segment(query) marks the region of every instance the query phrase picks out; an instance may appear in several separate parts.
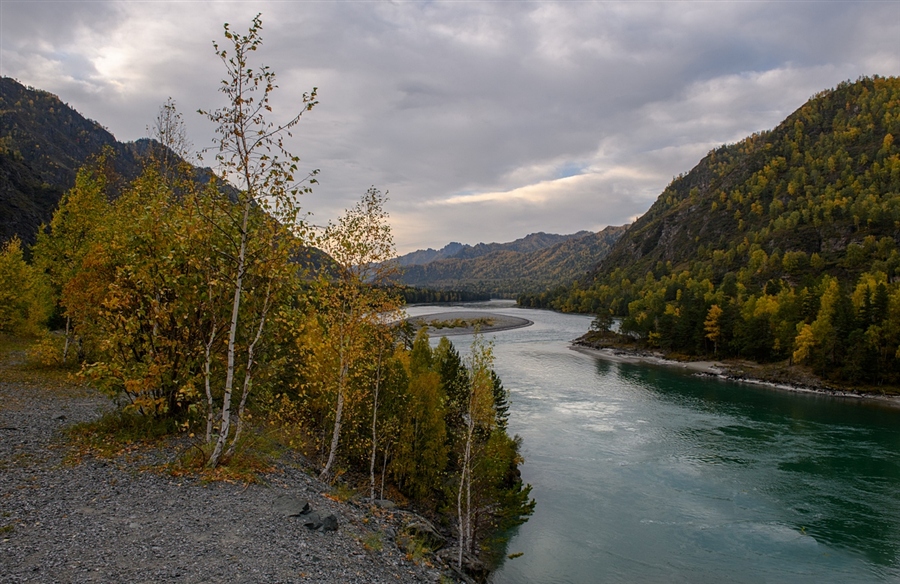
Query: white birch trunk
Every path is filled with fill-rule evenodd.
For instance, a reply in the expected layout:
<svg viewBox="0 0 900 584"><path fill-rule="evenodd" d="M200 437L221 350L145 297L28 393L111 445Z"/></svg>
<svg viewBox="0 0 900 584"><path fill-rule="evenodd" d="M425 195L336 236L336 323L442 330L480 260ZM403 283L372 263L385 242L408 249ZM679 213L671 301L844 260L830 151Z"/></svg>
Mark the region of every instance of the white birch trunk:
<svg viewBox="0 0 900 584"><path fill-rule="evenodd" d="M374 397L373 404L372 433L372 448L370 462L370 499L375 500L375 467L377 447L377 416L380 381L382 351L379 350L377 365Z"/></svg>
<svg viewBox="0 0 900 584"><path fill-rule="evenodd" d="M328 480L335 458L338 446L342 420L342 413L344 402L344 384L342 379L339 387L335 421L329 455L326 465L320 475L320 480ZM341 377L343 378L344 375L342 370Z"/></svg>
<svg viewBox="0 0 900 584"><path fill-rule="evenodd" d="M471 477L471 452L474 424L474 419L469 413L467 417L467 434L464 455L457 500L459 538L458 569L462 569L463 554L471 545L470 509L471 495L470 489ZM466 504L464 513L463 506L463 492L465 488L466 494Z"/></svg>
<svg viewBox="0 0 900 584"><path fill-rule="evenodd" d="M230 428L230 415L234 376L235 347L236 341L238 320L242 293L242 285L245 267L249 217L252 199L248 193L244 209L241 230L241 240L238 258L237 274L227 349L227 367L222 409L222 418L219 435L213 452L207 465L213 469L217 466L221 457Z"/></svg>
<svg viewBox="0 0 900 584"><path fill-rule="evenodd" d="M380 494L379 498L384 500L384 486L385 482L386 468L388 460L388 453L386 450L383 455L383 463L381 476L380 489Z"/></svg>
<svg viewBox="0 0 900 584"><path fill-rule="evenodd" d="M320 475L320 480L327 481L329 478L339 444L340 433L342 421L342 414L345 397L347 378L349 373L348 354L349 349L346 345L348 342L348 331L344 328L345 322L339 325L340 342L339 347L339 362L340 366L338 382L338 392L334 428L328 458L325 466Z"/></svg>
<svg viewBox="0 0 900 584"><path fill-rule="evenodd" d="M244 414L246 402L252 382L252 369L255 363L254 358L254 350L257 343L261 337L265 324L271 296L271 281L267 286L266 294L258 328L255 336L252 342L248 348L248 355L244 381L242 390L242 394L238 410L236 427L234 436L226 453L229 457L233 455L242 431Z"/></svg>
<svg viewBox="0 0 900 584"><path fill-rule="evenodd" d="M65 339L63 355L63 365L67 364L67 357L69 349L70 341L70 323L71 319L69 315L66 318Z"/></svg>
<svg viewBox="0 0 900 584"><path fill-rule="evenodd" d="M207 402L207 421L206 428L205 443L208 444L212 441L212 430L214 418L214 403L211 388L211 349L217 333L217 327L213 325L209 340L206 344L205 351L205 390Z"/></svg>

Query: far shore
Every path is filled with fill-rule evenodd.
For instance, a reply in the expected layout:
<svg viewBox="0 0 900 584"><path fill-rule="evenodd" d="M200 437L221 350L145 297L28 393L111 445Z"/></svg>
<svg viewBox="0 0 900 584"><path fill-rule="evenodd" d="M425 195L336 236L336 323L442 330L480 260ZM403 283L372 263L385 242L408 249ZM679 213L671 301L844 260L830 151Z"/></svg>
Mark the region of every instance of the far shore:
<svg viewBox="0 0 900 584"><path fill-rule="evenodd" d="M857 391L824 386L816 387L814 386L774 381L757 378L731 364L721 361L681 361L665 358L658 354L637 351L621 348L594 348L574 343L569 347L574 351L601 358L608 361L635 364L648 364L685 369L701 376L711 376L726 380L763 386L785 391L823 395L843 398L866 399L875 400L896 407L900 407L900 395L881 394L870 391Z"/></svg>
<svg viewBox="0 0 900 584"><path fill-rule="evenodd" d="M639 353L622 349L604 348L593 348L574 344L569 347L578 352L600 357L609 361L636 364L640 363L683 368L693 372L711 375L726 375L727 367L724 363L717 361L678 361L664 358L657 355L646 353Z"/></svg>

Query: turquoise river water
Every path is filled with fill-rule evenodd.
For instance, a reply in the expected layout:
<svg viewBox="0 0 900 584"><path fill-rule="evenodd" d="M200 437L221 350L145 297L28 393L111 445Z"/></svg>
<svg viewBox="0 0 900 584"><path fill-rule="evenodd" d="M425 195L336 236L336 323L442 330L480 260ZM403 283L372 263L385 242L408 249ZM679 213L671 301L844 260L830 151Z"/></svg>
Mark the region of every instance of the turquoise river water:
<svg viewBox="0 0 900 584"><path fill-rule="evenodd" d="M900 409L876 401L797 393L695 376L678 368L610 362L569 349L569 341L587 331L590 317L516 308L509 303L493 302L455 307L411 306L410 316L449 311L483 309L533 320L531 327L485 335L494 341L496 369L511 394L510 430L524 439L522 474L538 503L534 516L514 533L506 552L524 554L505 562L493 576L494 584L563 583L841 583L900 582ZM450 337L464 354L472 336Z"/></svg>

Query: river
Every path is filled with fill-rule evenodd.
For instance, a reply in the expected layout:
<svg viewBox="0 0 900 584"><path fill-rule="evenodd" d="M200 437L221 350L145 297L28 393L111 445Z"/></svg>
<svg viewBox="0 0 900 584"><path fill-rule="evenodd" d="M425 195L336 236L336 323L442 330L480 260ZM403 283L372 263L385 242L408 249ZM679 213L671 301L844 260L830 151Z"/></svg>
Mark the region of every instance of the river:
<svg viewBox="0 0 900 584"><path fill-rule="evenodd" d="M485 335L494 342L496 370L511 393L510 431L523 437L523 479L532 485L537 508L531 519L513 534L506 553L523 555L505 562L493 576L494 584L563 583L832 583L900 582L900 410L875 401L795 393L692 375L678 368L610 362L569 349L569 341L587 330L591 317L515 308L511 303L494 301L456 307L412 306L407 311L412 316L456 310L487 310L534 321L530 327ZM457 336L450 338L463 354L472 336Z"/></svg>

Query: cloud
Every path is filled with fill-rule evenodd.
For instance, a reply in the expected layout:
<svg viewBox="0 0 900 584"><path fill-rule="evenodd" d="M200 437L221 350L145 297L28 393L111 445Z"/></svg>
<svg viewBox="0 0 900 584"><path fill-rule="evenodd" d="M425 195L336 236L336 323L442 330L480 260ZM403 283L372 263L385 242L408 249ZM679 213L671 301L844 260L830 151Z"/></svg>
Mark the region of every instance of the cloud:
<svg viewBox="0 0 900 584"><path fill-rule="evenodd" d="M223 21L243 31L257 12L262 12L264 45L257 56L279 74L272 120L288 119L303 92L319 86L319 105L302 120L288 146L308 168L321 168L320 185L303 202L320 223L336 216L373 185L390 192L390 206L399 250L441 246L453 239L467 242L511 240L535 231L571 232L622 223L645 211L674 175L688 171L710 148L774 126L816 92L861 75L900 73L900 4L875 2L537 2L2 2L0 31L0 71L56 94L124 139L138 139L169 95L184 113L193 144L208 145L214 128L192 111L222 105L217 89L224 70L212 51L211 40L220 39Z"/></svg>

